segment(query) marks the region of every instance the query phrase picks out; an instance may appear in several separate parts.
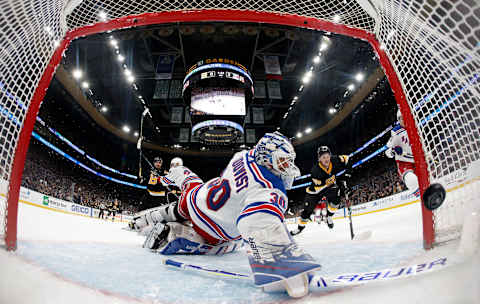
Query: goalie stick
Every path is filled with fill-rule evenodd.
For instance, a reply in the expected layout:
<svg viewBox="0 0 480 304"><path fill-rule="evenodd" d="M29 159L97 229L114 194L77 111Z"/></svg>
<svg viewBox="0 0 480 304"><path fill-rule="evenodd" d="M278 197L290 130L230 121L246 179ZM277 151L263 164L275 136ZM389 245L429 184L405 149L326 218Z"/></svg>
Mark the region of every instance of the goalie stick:
<svg viewBox="0 0 480 304"><path fill-rule="evenodd" d="M338 288L342 287L360 285L368 283L385 281L410 277L442 269L446 266L454 266L447 263L447 257L441 257L427 262L408 266L392 268L369 272L364 272L336 275L325 277L318 274L309 275L309 286L311 291L317 291L328 290L331 288ZM179 269L194 271L199 273L224 277L232 279L248 280L253 281L253 276L249 274L235 272L203 266L191 264L171 259L163 259L162 264Z"/></svg>

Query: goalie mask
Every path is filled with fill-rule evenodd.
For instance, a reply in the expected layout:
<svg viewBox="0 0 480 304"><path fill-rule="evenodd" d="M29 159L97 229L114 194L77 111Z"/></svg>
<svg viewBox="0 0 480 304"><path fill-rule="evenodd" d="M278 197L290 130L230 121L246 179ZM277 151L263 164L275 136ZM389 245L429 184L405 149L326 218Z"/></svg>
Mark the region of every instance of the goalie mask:
<svg viewBox="0 0 480 304"><path fill-rule="evenodd" d="M287 138L277 131L273 133L266 133L255 146L255 159L256 163L269 169L274 174L281 178L286 189L290 189L293 183L295 177L300 176L300 171L297 166L295 166L294 162L296 155L293 146Z"/></svg>

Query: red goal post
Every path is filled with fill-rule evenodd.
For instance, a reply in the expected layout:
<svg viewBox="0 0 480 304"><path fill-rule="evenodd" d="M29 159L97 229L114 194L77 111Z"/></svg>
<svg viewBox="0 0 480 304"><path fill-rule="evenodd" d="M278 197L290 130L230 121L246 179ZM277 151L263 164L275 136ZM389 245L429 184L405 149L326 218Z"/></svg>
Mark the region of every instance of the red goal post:
<svg viewBox="0 0 480 304"><path fill-rule="evenodd" d="M447 1L432 3L428 1L372 0L305 1L273 0L269 1L157 0L126 1L122 0L101 2L94 0L46 1L28 0L21 3L1 0L2 11L0 58L0 88L2 131L0 135L0 171L1 175L0 192L5 197L0 199L0 234L4 235L7 250L16 249L18 200L22 174L31 134L40 105L64 51L75 38L125 28L157 24L209 21L226 21L276 24L332 32L368 41L374 49L389 81L404 118L414 154L421 193L434 181L440 181L444 184L451 183L446 203L433 213L422 207L424 246L430 248L436 244L459 238L464 213L478 205L475 199L480 194L475 184L478 171L474 165L480 158L480 136L478 132L480 125L479 94L476 75L480 69L479 46L479 4L470 0L458 1L452 4ZM455 180L459 170L464 170L467 177L462 180ZM100 18L100 10L107 15Z"/></svg>

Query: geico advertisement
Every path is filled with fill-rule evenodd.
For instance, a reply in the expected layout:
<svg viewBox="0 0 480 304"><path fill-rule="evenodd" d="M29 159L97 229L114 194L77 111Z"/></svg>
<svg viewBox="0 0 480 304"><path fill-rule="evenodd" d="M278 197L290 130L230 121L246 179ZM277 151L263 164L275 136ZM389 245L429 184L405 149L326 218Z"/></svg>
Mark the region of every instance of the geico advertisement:
<svg viewBox="0 0 480 304"><path fill-rule="evenodd" d="M79 213L81 214L90 216L91 214L91 208L89 207L79 205L72 203L71 206L71 211L75 213Z"/></svg>

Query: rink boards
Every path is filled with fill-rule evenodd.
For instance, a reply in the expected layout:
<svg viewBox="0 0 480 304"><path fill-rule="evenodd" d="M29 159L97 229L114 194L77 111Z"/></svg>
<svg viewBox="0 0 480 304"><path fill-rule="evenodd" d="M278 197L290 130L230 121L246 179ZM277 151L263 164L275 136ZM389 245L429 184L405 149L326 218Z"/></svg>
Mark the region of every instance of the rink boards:
<svg viewBox="0 0 480 304"><path fill-rule="evenodd" d="M81 205L71 202L63 200L31 190L21 186L19 197L19 202L41 208L53 211L80 216L95 218L98 218L100 211L99 209L89 207ZM127 222L133 218L129 215L117 214L116 213L115 218L116 221L122 221ZM6 192L5 194L3 190L0 195L4 200L6 196ZM2 191L5 187L6 181L2 181ZM108 213L106 211L105 217Z"/></svg>

